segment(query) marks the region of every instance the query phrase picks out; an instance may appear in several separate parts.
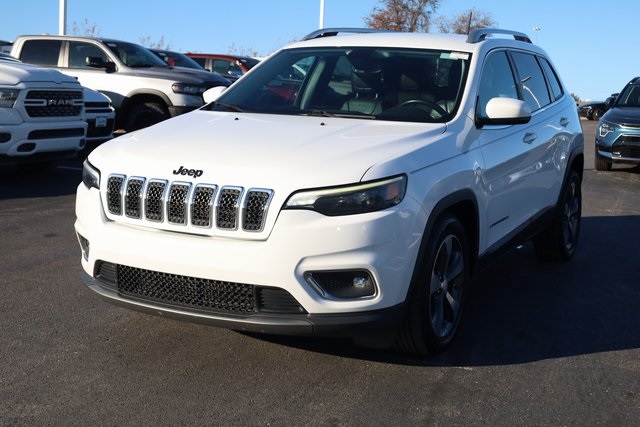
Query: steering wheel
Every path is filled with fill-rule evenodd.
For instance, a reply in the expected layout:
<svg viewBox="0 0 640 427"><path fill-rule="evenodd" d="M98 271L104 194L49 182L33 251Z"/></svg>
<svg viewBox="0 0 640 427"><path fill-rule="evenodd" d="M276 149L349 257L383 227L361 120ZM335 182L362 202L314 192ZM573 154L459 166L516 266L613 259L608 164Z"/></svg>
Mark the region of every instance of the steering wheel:
<svg viewBox="0 0 640 427"><path fill-rule="evenodd" d="M437 112L441 116L447 115L448 113L446 110L436 103L432 101L425 100L419 99L413 99L404 102L398 105L397 108L400 108L413 105L420 106L425 106L431 110Z"/></svg>

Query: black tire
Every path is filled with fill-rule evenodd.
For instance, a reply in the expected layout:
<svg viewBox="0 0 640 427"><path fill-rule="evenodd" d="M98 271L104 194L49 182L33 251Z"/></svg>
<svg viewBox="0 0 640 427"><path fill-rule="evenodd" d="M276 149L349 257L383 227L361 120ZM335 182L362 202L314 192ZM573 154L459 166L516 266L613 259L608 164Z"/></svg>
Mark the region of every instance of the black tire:
<svg viewBox="0 0 640 427"><path fill-rule="evenodd" d="M604 110L600 108L598 108L593 111L592 116L593 120L599 121L602 116L603 116L604 112Z"/></svg>
<svg viewBox="0 0 640 427"><path fill-rule="evenodd" d="M562 195L555 209L553 221L549 227L537 236L534 240L534 247L537 257L544 261L568 261L574 254L576 250L580 233L582 201L581 188L581 179L579 174L575 170L571 170L567 181L562 191Z"/></svg>
<svg viewBox="0 0 640 427"><path fill-rule="evenodd" d="M135 105L131 109L128 115L126 128L127 132L133 131L147 127L169 118L169 115L164 105L156 102L146 102Z"/></svg>
<svg viewBox="0 0 640 427"><path fill-rule="evenodd" d="M424 356L440 352L450 344L458 329L463 310L466 291L470 276L469 246L463 225L455 216L447 215L438 220L430 235L424 237L427 241L427 246L422 259L418 260L414 282L407 300L408 308L407 316L396 338L395 345L401 351Z"/></svg>
<svg viewBox="0 0 640 427"><path fill-rule="evenodd" d="M612 167L612 162L606 160L600 157L596 154L595 159L595 166L596 170L601 171L610 171Z"/></svg>

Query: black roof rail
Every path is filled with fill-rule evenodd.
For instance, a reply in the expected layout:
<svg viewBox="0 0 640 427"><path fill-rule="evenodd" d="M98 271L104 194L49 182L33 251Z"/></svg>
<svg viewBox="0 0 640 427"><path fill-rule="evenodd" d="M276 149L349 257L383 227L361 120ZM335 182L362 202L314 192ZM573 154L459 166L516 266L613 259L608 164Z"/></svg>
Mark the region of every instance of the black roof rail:
<svg viewBox="0 0 640 427"><path fill-rule="evenodd" d="M343 27L339 27L337 28L325 28L314 31L305 36L302 40L304 41L323 37L335 36L341 33L370 33L389 32L389 30L385 30L369 28Z"/></svg>
<svg viewBox="0 0 640 427"><path fill-rule="evenodd" d="M532 43L531 39L525 34L521 32L500 29L490 28L479 28L481 29L476 29L470 32L467 38L467 43L477 43L484 40L488 36L493 34L510 35L516 40L528 43Z"/></svg>

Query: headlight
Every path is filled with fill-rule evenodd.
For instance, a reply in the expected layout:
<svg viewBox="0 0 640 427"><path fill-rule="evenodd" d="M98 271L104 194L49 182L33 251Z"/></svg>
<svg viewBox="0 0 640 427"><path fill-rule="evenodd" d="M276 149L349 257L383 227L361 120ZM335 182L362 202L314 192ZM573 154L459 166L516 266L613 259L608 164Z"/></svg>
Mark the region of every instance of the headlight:
<svg viewBox="0 0 640 427"><path fill-rule="evenodd" d="M182 83L175 83L171 86L174 93L178 93L192 95L201 95L209 88L202 86L197 85Z"/></svg>
<svg viewBox="0 0 640 427"><path fill-rule="evenodd" d="M0 88L0 108L13 108L19 94L19 90Z"/></svg>
<svg viewBox="0 0 640 427"><path fill-rule="evenodd" d="M100 174L99 170L94 167L86 159L83 164L82 181L88 189L93 188L99 189L100 181Z"/></svg>
<svg viewBox="0 0 640 427"><path fill-rule="evenodd" d="M598 135L603 138L607 136L610 132L611 133L615 131L615 126L606 122L600 121L600 123L598 127Z"/></svg>
<svg viewBox="0 0 640 427"><path fill-rule="evenodd" d="M292 194L284 205L284 209L309 209L328 216L350 215L377 211L397 205L401 202L405 194L407 177L403 175L386 179L339 187L311 190L305 190Z"/></svg>

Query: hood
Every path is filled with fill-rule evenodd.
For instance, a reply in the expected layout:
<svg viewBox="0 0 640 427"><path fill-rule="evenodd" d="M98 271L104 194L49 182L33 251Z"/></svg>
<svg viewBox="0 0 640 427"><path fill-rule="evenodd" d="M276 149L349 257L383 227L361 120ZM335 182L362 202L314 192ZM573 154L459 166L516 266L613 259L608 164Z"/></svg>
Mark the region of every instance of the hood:
<svg viewBox="0 0 640 427"><path fill-rule="evenodd" d="M227 86L231 83L219 75L206 71L192 70L180 67L171 68L170 67L160 67L140 68L129 68L129 73L140 77L165 79L183 83L214 86Z"/></svg>
<svg viewBox="0 0 640 427"><path fill-rule="evenodd" d="M429 143L447 127L443 124L413 123L334 118L219 112L197 110L115 139L101 146L91 154L90 162L105 174L117 173L172 180L180 179L195 182L279 189L288 192L298 189L348 184L360 181L373 166L384 164L379 170L387 176L405 172L404 166L393 160ZM181 169L203 171L199 177L177 176L172 172ZM382 178L369 174L366 179Z"/></svg>
<svg viewBox="0 0 640 427"><path fill-rule="evenodd" d="M610 122L617 124L622 125L640 126L640 107L616 107L609 110L605 114L601 119L602 120Z"/></svg>
<svg viewBox="0 0 640 427"><path fill-rule="evenodd" d="M0 84L9 85L16 85L22 82L52 82L60 84L64 83L79 84L77 80L56 70L34 66L29 64L9 62L2 61L0 64Z"/></svg>

